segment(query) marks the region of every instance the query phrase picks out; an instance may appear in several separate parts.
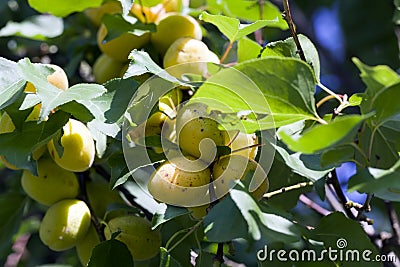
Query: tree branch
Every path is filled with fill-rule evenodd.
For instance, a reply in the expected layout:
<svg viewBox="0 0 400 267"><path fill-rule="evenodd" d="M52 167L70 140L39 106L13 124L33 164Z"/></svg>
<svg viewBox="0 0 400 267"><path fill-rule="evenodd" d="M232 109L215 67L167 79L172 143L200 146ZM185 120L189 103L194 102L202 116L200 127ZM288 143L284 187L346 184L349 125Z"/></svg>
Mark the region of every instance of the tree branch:
<svg viewBox="0 0 400 267"><path fill-rule="evenodd" d="M284 13L282 15L283 19L287 22L288 25L297 48L297 52L302 60L306 62L307 62L304 52L302 48L296 32L296 27L294 23L291 15L290 8L288 0L283 0L284 9Z"/></svg>

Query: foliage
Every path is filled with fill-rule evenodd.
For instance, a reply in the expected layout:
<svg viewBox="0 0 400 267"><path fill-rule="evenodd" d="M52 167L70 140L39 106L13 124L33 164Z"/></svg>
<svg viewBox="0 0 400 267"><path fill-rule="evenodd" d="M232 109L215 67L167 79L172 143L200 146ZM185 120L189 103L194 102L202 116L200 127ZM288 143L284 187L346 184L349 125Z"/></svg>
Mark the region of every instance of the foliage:
<svg viewBox="0 0 400 267"><path fill-rule="evenodd" d="M342 251L370 251L369 257L394 255L400 259L399 227L396 223L400 197L400 103L397 98L400 91L398 49L393 49L393 30L385 28L387 46L392 54L388 57L378 44L380 53L347 60L359 73L351 79L364 82L363 89L356 93L352 90L337 93L324 84L324 74L330 65L326 61L326 53L312 36L288 31L288 22L309 7L304 3L294 6L291 16L281 16L284 7L274 1L248 1L212 0L179 2L176 12L193 17L202 26L204 43L220 57L221 64L203 62L195 69L190 61L185 67L188 73L176 78L162 64L162 55L150 41L132 50L113 79L101 84L93 79L92 67L101 53L96 38L98 26L91 21L89 13L100 8L103 2L115 2L120 8L119 14L105 14L101 20L109 31L103 42L111 42L125 33L139 38L157 32L157 20L149 23L131 10L132 2L141 5L141 15L158 9L156 16L162 16L167 0L138 1L122 0L42 1L14 0L28 10L23 18L11 20L0 30L0 38L18 39L27 53L21 56L17 50L0 58L0 114L8 114L14 127L12 131L0 122L0 152L4 166L0 164L0 264L10 263L10 254L19 255L10 244L24 243L24 249L30 252L26 258L18 258L18 267L51 264L81 265L74 249L55 253L43 245L38 236L40 221L47 208L31 200L20 184L21 169L37 175L37 150L44 147L43 157L52 157L45 147L52 140L58 153L63 154L63 127L71 117L83 122L90 131L96 150L94 162L87 171L75 173L80 185L79 199L84 200L91 209L92 222L102 242L94 246L88 266L236 266L241 263L251 266L290 266L275 255L262 260L263 249L300 253L311 250L317 253L330 249ZM226 196L216 200L208 191L208 202L177 206L170 203L159 203L148 191L147 182L161 164L171 160L179 151L179 143L164 132L173 133L179 126L179 112L183 106L200 103L206 107L204 115L218 121L221 132L239 131L248 134L256 134L258 143L246 144L258 149L257 157L248 160L263 168L270 189L258 201L250 190L259 186L255 180L257 169L239 178ZM142 261L135 260L116 232L106 241L103 230L111 219L123 215L138 216L152 222L152 231L159 231L162 239L158 255ZM123 196L123 201L106 202L105 214L97 215L89 202L86 183L106 179L111 189ZM364 258L358 262L325 256L317 266L390 266L389 262L369 261ZM47 78L55 72L45 64L50 61L64 67L71 83L67 90L61 90ZM375 50L362 44L370 33L364 30L351 39L345 27L348 49ZM231 141L216 145L207 168L211 169L218 158L237 152L230 149ZM355 174L348 175L342 185L338 177L339 167L350 161L356 166ZM343 10L357 10L356 1L336 1ZM349 200L350 192L365 193L359 204ZM292 260L291 266L311 266L318 263ZM201 197L197 190L185 197L193 201ZM352 17L347 13L339 15L345 26ZM397 10L390 15L398 25L399 14ZM204 214L197 216L193 206L202 208ZM380 55L389 62L376 65ZM35 92L28 91L28 85L34 85ZM160 121L151 121L160 113ZM36 120L29 119L37 111ZM354 20L360 19L354 11Z"/></svg>

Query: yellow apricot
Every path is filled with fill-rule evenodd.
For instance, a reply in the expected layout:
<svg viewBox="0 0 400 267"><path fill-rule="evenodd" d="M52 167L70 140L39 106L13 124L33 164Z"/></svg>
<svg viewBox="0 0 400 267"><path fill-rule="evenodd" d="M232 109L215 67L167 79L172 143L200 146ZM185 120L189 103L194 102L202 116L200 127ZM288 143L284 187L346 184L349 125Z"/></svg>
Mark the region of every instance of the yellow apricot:
<svg viewBox="0 0 400 267"><path fill-rule="evenodd" d="M62 200L52 205L45 214L40 225L39 234L41 241L51 249L55 251L61 251L69 249L73 247L84 238L90 226L91 220L91 216L90 211L86 204L83 201L75 199L65 199L67 200Z"/></svg>
<svg viewBox="0 0 400 267"><path fill-rule="evenodd" d="M180 12L185 8L189 7L189 0L163 0L162 3L167 13L168 12Z"/></svg>
<svg viewBox="0 0 400 267"><path fill-rule="evenodd" d="M212 52L208 48L206 44L199 40L187 37L183 37L176 40L167 50L163 59L164 68L172 75L180 79L182 75L186 73L191 73L199 75L204 76L208 73L207 62L216 63L218 64L220 61L217 55Z"/></svg>
<svg viewBox="0 0 400 267"><path fill-rule="evenodd" d="M253 145L258 145L258 139L256 135L257 134L248 134L238 131L227 131L225 137L225 145L227 145L231 148L232 154L241 155L251 159L255 159L256 156L258 151L258 147Z"/></svg>
<svg viewBox="0 0 400 267"><path fill-rule="evenodd" d="M21 179L22 188L30 197L41 204L49 206L63 199L74 198L78 196L80 190L78 181L75 174L60 167L49 158L44 158L38 161L38 176L34 176L30 171L24 169Z"/></svg>
<svg viewBox="0 0 400 267"><path fill-rule="evenodd" d="M47 76L47 79L49 83L60 89L64 91L68 89L69 85L68 78L65 72L62 68L57 65L53 64L44 64L44 65L53 69L54 71L53 73ZM36 93L36 89L32 83L28 82L26 86L24 91L28 93Z"/></svg>
<svg viewBox="0 0 400 267"><path fill-rule="evenodd" d="M109 221L104 231L105 236L108 241L114 232L120 231L120 234L115 238L118 240L126 244L134 260L144 260L149 259L153 257L159 253L159 248L161 244L161 235L159 230L151 230L151 223L145 219L137 216L131 215L119 217L113 219Z"/></svg>
<svg viewBox="0 0 400 267"><path fill-rule="evenodd" d="M109 2L105 2L102 6L94 8L89 8L84 11L84 13L89 19L96 27L100 26L102 19L102 17L106 14L115 14L122 13L122 9L121 4L119 1L107 1Z"/></svg>
<svg viewBox="0 0 400 267"><path fill-rule="evenodd" d="M164 14L165 13L165 9L163 5L161 4L160 4L150 7L141 6L140 4L134 3L129 12L143 23L153 23L157 21L158 17Z"/></svg>
<svg viewBox="0 0 400 267"><path fill-rule="evenodd" d="M97 33L97 43L101 51L111 57L122 62L126 62L130 53L133 49L137 49L143 47L150 39L150 33L144 33L143 35L139 36L129 32L124 33L121 35L109 41L105 41L105 36L106 38L108 32L106 26L102 23Z"/></svg>
<svg viewBox="0 0 400 267"><path fill-rule="evenodd" d="M48 144L48 149L51 156L56 163L61 167L67 170L75 172L82 172L90 168L94 160L95 154L95 147L93 138L90 132L86 126L81 122L74 119L70 119L68 123L63 127L63 134L61 137L61 145L63 148L63 153L61 158L57 151L52 139Z"/></svg>
<svg viewBox="0 0 400 267"><path fill-rule="evenodd" d="M92 223L91 224L84 238L76 244L76 251L79 259L82 265L83 266L87 266L88 263L91 257L92 253L93 250L96 245L100 244L100 239L96 230Z"/></svg>
<svg viewBox="0 0 400 267"><path fill-rule="evenodd" d="M114 78L122 77L120 76L121 72L124 67L126 64L111 57L106 54L102 53L96 60L93 66L93 74L96 82L101 84L106 82Z"/></svg>
<svg viewBox="0 0 400 267"><path fill-rule="evenodd" d="M176 40L182 37L188 37L196 39L201 40L202 36L201 28L198 22L194 18L190 16L171 12L173 13L167 13L159 19L157 26L157 31L151 35L151 41L161 55L164 55L167 50L172 43Z"/></svg>
<svg viewBox="0 0 400 267"><path fill-rule="evenodd" d="M172 204L184 206L195 206L196 201L203 197L207 190L207 188L203 191L193 191L189 189L210 184L211 172L205 163L192 157L177 157L165 162L161 166L154 171L149 180L148 185L149 192L156 200Z"/></svg>

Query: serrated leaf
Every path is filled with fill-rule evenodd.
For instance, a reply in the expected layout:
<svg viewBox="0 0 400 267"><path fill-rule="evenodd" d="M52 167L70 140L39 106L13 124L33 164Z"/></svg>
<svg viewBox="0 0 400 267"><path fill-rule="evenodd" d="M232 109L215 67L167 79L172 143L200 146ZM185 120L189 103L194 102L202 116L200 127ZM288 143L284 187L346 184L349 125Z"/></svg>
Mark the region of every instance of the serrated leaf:
<svg viewBox="0 0 400 267"><path fill-rule="evenodd" d="M178 261L174 259L166 249L162 247L160 247L160 263L159 267L181 267L181 265Z"/></svg>
<svg viewBox="0 0 400 267"><path fill-rule="evenodd" d="M238 47L237 52L238 62L242 62L248 60L257 58L261 53L262 47L256 42L246 37L242 38L238 41Z"/></svg>
<svg viewBox="0 0 400 267"><path fill-rule="evenodd" d="M12 191L0 195L0 206L2 207L0 210L0 258L6 259L11 248L12 240L13 235L17 232L20 224L22 220L24 208L27 200L26 197L18 192Z"/></svg>
<svg viewBox="0 0 400 267"><path fill-rule="evenodd" d="M130 267L135 266L130 252L128 248L125 244L120 241L115 239L111 239L103 242L98 245L93 249L91 257L87 267L106 267L113 266L126 267Z"/></svg>
<svg viewBox="0 0 400 267"><path fill-rule="evenodd" d="M291 57L300 59L299 53L293 37L291 37L283 41L272 42L268 44L263 50L260 57L275 56ZM320 74L320 64L318 52L316 48L309 38L304 35L300 34L297 36L302 47L305 57L307 61L312 67L315 73L316 80L319 80Z"/></svg>
<svg viewBox="0 0 400 267"><path fill-rule="evenodd" d="M18 93L22 93L24 87L26 82L23 78L22 74L19 69L17 63L4 58L0 58L0 71L3 75L0 75L0 109L4 109L7 105L11 105L12 99L18 98Z"/></svg>
<svg viewBox="0 0 400 267"><path fill-rule="evenodd" d="M163 204L162 204L155 214L152 220L153 229L154 229L163 224L177 217L191 213L185 208L179 207Z"/></svg>
<svg viewBox="0 0 400 267"><path fill-rule="evenodd" d="M317 125L308 129L300 136L291 136L284 131L279 131L278 134L284 143L293 151L301 152L305 154L309 154L316 153L334 146L340 145L352 142L356 135L358 128L361 124L369 116L351 115L350 115L337 118L328 124L323 124Z"/></svg>
<svg viewBox="0 0 400 267"><path fill-rule="evenodd" d="M349 251L358 251L360 254L359 261L357 260L348 261L342 260L342 262L338 256L337 261L340 266L357 267L367 266L376 267L380 267L382 263L372 261L375 255L379 254L375 246L371 243L370 239L360 224L353 220L346 218L344 214L339 212L334 212L322 218L318 226L311 233L314 240L324 241L324 248L333 250L342 251L343 255ZM362 257L362 253L367 250L369 250L373 253L369 255L371 261L366 262Z"/></svg>
<svg viewBox="0 0 400 267"><path fill-rule="evenodd" d="M212 110L218 110L225 114L233 114L232 119L221 122L226 128L235 128L239 123L246 127L247 132L274 128L293 123L302 120L317 120L314 97L315 83L314 75L309 65L297 59L292 58L266 57L266 58L250 60L239 64L234 68L223 69L208 79L196 92L190 101L194 102L199 101L207 105ZM257 120L242 116L244 111L250 111L258 115Z"/></svg>
<svg viewBox="0 0 400 267"><path fill-rule="evenodd" d="M45 40L48 38L53 38L58 36L62 34L64 30L63 20L59 18L49 15L37 15L25 19L24 21L20 22L9 21L0 31L0 37L9 36L18 36L38 40Z"/></svg>
<svg viewBox="0 0 400 267"><path fill-rule="evenodd" d="M225 16L221 15L213 15L203 11L199 18L204 21L214 24L229 40L231 43L250 34L261 28L268 26L272 26L278 23L278 19L270 20L258 20L253 23L247 24L241 24L239 19Z"/></svg>
<svg viewBox="0 0 400 267"><path fill-rule="evenodd" d="M27 81L31 82L35 87L37 91L36 94L42 103L42 107L40 113L39 122L43 121L50 113L55 108L66 103L76 100L79 101L89 100L99 96L106 92L105 88L101 85L95 84L77 84L64 91L59 89L47 81L47 76L55 71L41 64L32 64L27 57L18 62L23 78Z"/></svg>
<svg viewBox="0 0 400 267"><path fill-rule="evenodd" d="M139 51L135 49L130 53L129 58L131 61L127 70L124 75L124 79L134 76L141 75L147 73L151 73L155 74L168 81L175 83L179 82L179 80L169 74L157 64L153 61L148 53L143 51Z"/></svg>
<svg viewBox="0 0 400 267"><path fill-rule="evenodd" d="M29 5L33 8L42 13L49 13L59 17L64 17L74 12L79 12L91 7L97 7L102 4L102 0L84 0L86 1L78 0L71 0L67 1L59 0L46 1L38 0L28 0Z"/></svg>
<svg viewBox="0 0 400 267"><path fill-rule="evenodd" d="M283 20L281 13L282 14L278 7L273 4L269 1L258 2L250 1L242 1L220 0L207 0L207 6L209 11L214 14L220 14L221 12L227 16L231 17L235 17L245 21L255 21L260 19L264 19L271 20L277 19L279 21L275 24L269 27L277 27L283 30L288 29L287 23Z"/></svg>
<svg viewBox="0 0 400 267"><path fill-rule="evenodd" d="M372 193L376 196L385 200L400 202L400 186L398 186L398 182L400 179L400 161L399 161L389 169L385 170L384 169L370 168L362 170L350 178L348 185L349 187L349 192L355 191Z"/></svg>
<svg viewBox="0 0 400 267"><path fill-rule="evenodd" d="M29 170L33 173L37 173L36 166L30 154L38 147L45 144L52 139L67 122L69 118L68 114L61 111L57 111L45 122L38 124L35 122L26 122L21 130L17 130L11 133L0 134L0 154L5 156L10 163L20 168Z"/></svg>

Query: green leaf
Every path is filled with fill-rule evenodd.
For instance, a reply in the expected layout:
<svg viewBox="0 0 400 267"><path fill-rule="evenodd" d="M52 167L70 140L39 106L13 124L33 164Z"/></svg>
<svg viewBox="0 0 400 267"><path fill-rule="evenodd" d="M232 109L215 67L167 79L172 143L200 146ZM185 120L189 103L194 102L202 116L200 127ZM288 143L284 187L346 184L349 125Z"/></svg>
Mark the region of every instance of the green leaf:
<svg viewBox="0 0 400 267"><path fill-rule="evenodd" d="M211 242L228 242L236 238L247 236L247 224L240 211L233 201L229 195L228 195L222 199L222 200L209 211L204 220L205 232L207 239Z"/></svg>
<svg viewBox="0 0 400 267"><path fill-rule="evenodd" d="M362 106L362 110L363 114L365 114L371 111L375 111L375 115L370 120L375 129L379 127L383 124L390 120L395 119L400 122L399 113L400 115L400 101L397 101L396 97L397 97L400 90L400 83L398 83L387 87L386 87L375 94L370 100L366 100L366 104Z"/></svg>
<svg viewBox="0 0 400 267"><path fill-rule="evenodd" d="M38 0L28 0L29 5L33 8L42 13L49 13L59 17L64 17L74 12L79 12L91 7L97 7L102 4L102 0L71 0L67 1L59 0L46 1Z"/></svg>
<svg viewBox="0 0 400 267"><path fill-rule="evenodd" d="M179 83L179 80L169 74L156 63L153 61L148 53L143 51L139 51L135 49L130 53L129 58L131 61L127 70L124 75L124 79L134 76L141 75L147 73L153 73L166 80L174 83L177 82Z"/></svg>
<svg viewBox="0 0 400 267"><path fill-rule="evenodd" d="M0 134L0 154L5 156L10 163L20 168L29 170L33 173L37 173L36 167L31 155L34 150L42 145L44 145L54 137L67 122L69 118L68 114L61 111L57 111L45 122L38 124L35 122L27 122L23 124L23 128L21 130L17 130L11 133Z"/></svg>
<svg viewBox="0 0 400 267"><path fill-rule="evenodd" d="M264 27L268 26L272 26L278 23L278 19L272 20L257 20L256 22L248 24L241 24L239 19L225 16L221 15L213 15L203 11L199 18L204 21L210 23L214 24L229 40L232 43Z"/></svg>
<svg viewBox="0 0 400 267"><path fill-rule="evenodd" d="M125 244L120 241L115 239L111 239L103 242L98 245L93 249L91 257L87 267L107 267L111 266L128 267L133 267L134 263L130 252Z"/></svg>
<svg viewBox="0 0 400 267"><path fill-rule="evenodd" d="M261 57L274 56L292 57L300 59L299 53L293 37L291 37L283 41L279 41L268 43L266 47L262 51ZM297 36L302 47L307 62L311 65L314 70L316 79L319 80L320 74L320 64L318 52L316 48L309 38L301 34Z"/></svg>
<svg viewBox="0 0 400 267"><path fill-rule="evenodd" d="M231 17L235 17L245 21L255 21L261 19L272 20L276 19L279 21L273 25L269 25L269 27L277 27L283 30L288 29L287 23L282 19L282 13L277 6L276 6L269 1L258 2L252 1L242 1L220 0L208 0L207 3L208 7L207 8L211 13L216 14L220 14L221 12L227 16ZM262 7L260 7L260 3L262 3Z"/></svg>
<svg viewBox="0 0 400 267"><path fill-rule="evenodd" d="M354 147L350 145L344 145L342 146L336 147L323 152L321 158L321 165L323 166L338 167L343 163L347 162L354 161L355 155L356 152Z"/></svg>
<svg viewBox="0 0 400 267"><path fill-rule="evenodd" d="M160 263L159 267L181 267L181 264L173 258L170 254L165 248L161 247L160 250Z"/></svg>
<svg viewBox="0 0 400 267"><path fill-rule="evenodd" d="M359 93L355 94L353 94L348 100L350 106L360 106L363 100L363 95L365 94Z"/></svg>
<svg viewBox="0 0 400 267"><path fill-rule="evenodd" d="M256 58L260 55L262 48L258 43L246 37L242 38L238 41L238 48L237 52L238 56L238 62L242 62L248 60Z"/></svg>
<svg viewBox="0 0 400 267"><path fill-rule="evenodd" d="M41 64L32 64L27 57L18 62L23 78L27 81L31 82L35 87L37 91L36 95L42 103L42 107L40 113L39 122L43 121L50 113L54 108L74 100L78 101L90 100L103 94L106 90L102 85L94 84L77 84L64 91L59 89L47 81L47 76L55 71Z"/></svg>
<svg viewBox="0 0 400 267"><path fill-rule="evenodd" d="M400 186L398 186L400 178L400 160L388 170L373 168L364 169L358 172L350 179L348 184L349 188L349 192L355 191L371 193L374 193L375 196L385 200L400 202Z"/></svg>
<svg viewBox="0 0 400 267"><path fill-rule="evenodd" d="M27 201L27 198L19 192L11 191L0 195L0 206L2 207L0 210L0 258L5 259L9 253L11 249L12 239L13 235L17 232L22 220L24 208Z"/></svg>
<svg viewBox="0 0 400 267"><path fill-rule="evenodd" d="M331 147L353 142L360 124L369 116L351 115L346 115L348 116L339 117L328 124L322 124L309 128L300 135L291 135L284 131L278 131L279 136L286 145L293 151L301 152L305 154L309 154L316 153Z"/></svg>
<svg viewBox="0 0 400 267"><path fill-rule="evenodd" d="M377 267L382 266L380 262L374 262L373 260L375 256L379 254L375 246L371 243L370 239L360 224L353 220L346 218L344 214L340 212L334 212L322 218L318 226L311 232L313 240L323 241L325 249L338 250L337 256L342 251L344 256L350 250L359 252L360 260L348 261L340 261L340 256L336 262L341 266L358 267L366 266ZM373 253L369 256L371 261L367 262L362 258L362 254L365 250L369 250Z"/></svg>
<svg viewBox="0 0 400 267"><path fill-rule="evenodd" d="M185 208L179 207L163 204L162 204L155 214L152 220L153 229L154 229L163 224L177 217L191 213Z"/></svg>
<svg viewBox="0 0 400 267"><path fill-rule="evenodd" d="M309 65L297 59L292 58L266 57L266 58L250 60L239 64L234 68L223 69L208 79L196 92L190 101L194 102L198 101L208 105L211 110L217 110L223 113L233 115L221 124L228 128L235 128L237 124L242 123L246 128L247 132L274 128L293 123L297 121L308 119L317 120L314 97L315 83L314 75ZM240 113L244 111L251 111L258 115L258 119L252 119L246 116L245 121Z"/></svg>
<svg viewBox="0 0 400 267"><path fill-rule="evenodd" d="M286 218L276 214L262 212L257 203L249 194L241 190L233 189L230 193L231 198L243 216L247 223L249 235L255 240L259 240L261 236L270 241L290 243L300 240L302 234L299 228L292 222Z"/></svg>
<svg viewBox="0 0 400 267"><path fill-rule="evenodd" d="M132 34L136 36L141 36L144 34L151 32L155 32L156 28L155 24L143 24L138 20L131 17L126 17L122 16L122 14L116 14L112 15L108 14L105 14L102 19L102 24L103 22L107 29L107 34L104 41L110 41L124 34L128 33ZM129 18L129 20L124 19Z"/></svg>
<svg viewBox="0 0 400 267"><path fill-rule="evenodd" d="M22 92L26 82L23 78L22 74L18 67L17 63L11 61L4 58L0 58L0 71L2 75L0 75L0 109L4 109L4 108L12 103L15 98L18 98Z"/></svg>
<svg viewBox="0 0 400 267"><path fill-rule="evenodd" d="M28 18L21 22L17 22L11 21L7 22L6 26L0 30L0 37L9 36L18 36L38 40L45 40L48 38L53 38L58 36L62 34L64 30L63 20L59 18L49 15L37 15Z"/></svg>

